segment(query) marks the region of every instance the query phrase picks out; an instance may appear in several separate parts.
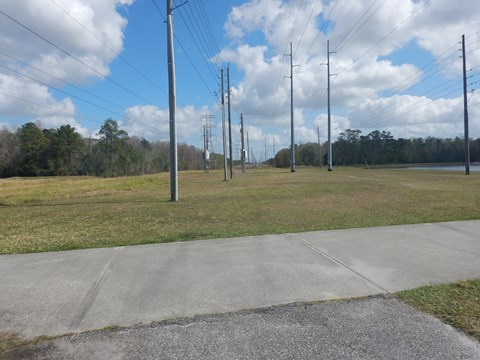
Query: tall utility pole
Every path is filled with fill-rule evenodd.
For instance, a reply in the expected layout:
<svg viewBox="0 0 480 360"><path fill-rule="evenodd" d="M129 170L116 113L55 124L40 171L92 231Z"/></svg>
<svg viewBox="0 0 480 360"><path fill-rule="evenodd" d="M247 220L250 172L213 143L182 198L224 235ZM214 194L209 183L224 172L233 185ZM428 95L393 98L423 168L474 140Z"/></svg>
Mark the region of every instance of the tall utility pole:
<svg viewBox="0 0 480 360"><path fill-rule="evenodd" d="M320 132L318 125L317 127L317 132L319 148L319 165L320 169L322 165L322 153L321 149Z"/></svg>
<svg viewBox="0 0 480 360"><path fill-rule="evenodd" d="M334 53L335 52L330 52L329 47L329 40L327 40L327 97L328 119L328 171L333 171L332 162L332 153L331 130L331 120L330 99L330 77L332 76L330 73L330 54Z"/></svg>
<svg viewBox="0 0 480 360"><path fill-rule="evenodd" d="M291 147L290 154L291 172L295 172L296 170L295 157L294 134L294 117L293 96L293 61L292 42L290 42L290 54L286 54L286 56L290 56L290 61L291 75L290 73L291 97Z"/></svg>
<svg viewBox="0 0 480 360"><path fill-rule="evenodd" d="M221 72L221 96L222 118L222 128L223 146L224 168L224 181L228 181L228 172L227 157L226 136L225 115L225 103L224 82L224 70L222 67Z"/></svg>
<svg viewBox="0 0 480 360"><path fill-rule="evenodd" d="M178 170L177 147L176 124L175 116L176 110L175 71L173 40L173 25L172 6L173 0L167 0L167 52L168 68L169 90L169 119L170 141L170 179L171 201L175 202L178 201Z"/></svg>
<svg viewBox="0 0 480 360"><path fill-rule="evenodd" d="M467 85L466 66L465 43L465 35L462 35L462 48L463 70L463 84L464 106L464 131L465 153L465 174L468 175L470 174L470 161L469 138L469 128L467 100Z"/></svg>
<svg viewBox="0 0 480 360"><path fill-rule="evenodd" d="M227 72L227 81L228 111L228 116L229 138L229 144L230 166L230 179L233 179L233 163L232 144L232 140L231 119L231 103L230 82L230 66L228 63Z"/></svg>
<svg viewBox="0 0 480 360"><path fill-rule="evenodd" d="M245 171L245 153L244 134L244 130L243 113L240 114L241 128L241 163L242 173L246 172Z"/></svg>

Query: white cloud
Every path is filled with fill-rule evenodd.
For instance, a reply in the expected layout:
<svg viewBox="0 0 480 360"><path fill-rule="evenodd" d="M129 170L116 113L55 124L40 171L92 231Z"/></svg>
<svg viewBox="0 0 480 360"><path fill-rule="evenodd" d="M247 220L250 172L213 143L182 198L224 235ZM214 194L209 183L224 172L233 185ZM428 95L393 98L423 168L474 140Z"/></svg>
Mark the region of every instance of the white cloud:
<svg viewBox="0 0 480 360"><path fill-rule="evenodd" d="M71 117L75 116L75 107L70 99L59 100L55 99L45 86L43 85L10 75L0 74L0 92L2 93L0 97L0 113L11 116L16 115L22 116L29 115L34 115L39 117L46 116L50 116L53 114L60 114L64 116Z"/></svg>
<svg viewBox="0 0 480 360"><path fill-rule="evenodd" d="M456 118L461 116L460 99L435 99L407 96L409 88L420 83L425 71L413 54L408 58L388 60L389 56L414 42L433 56L443 55L450 46L453 53L457 50L461 35L467 32L467 44L478 42L479 34L471 35L472 29L480 27L480 2L472 0L461 6L448 0L439 0L434 2L395 0L380 2L349 0L327 3L313 1L252 0L232 9L224 26L227 34L232 39L231 48L222 52L222 57L234 63L242 72L243 77L232 89L232 101L237 111L247 113L257 127L268 126L269 131L281 133L283 143L288 143L290 116L290 81L283 76L290 76L289 58L284 56L288 49L288 41L293 41L294 55L293 63L301 66L294 69L294 96L296 133L302 142L314 139L314 124L322 125L326 133L326 59L326 40L330 39L330 51L338 50L330 59L331 73L339 75L332 79L332 135L335 139L341 131L353 127L365 127L364 132L377 127L391 131L396 136L455 136L463 131L463 122L457 122ZM440 70L438 76L448 76L444 79L459 78L461 61L458 60ZM480 50L468 54L469 67L480 65ZM320 33L320 28L328 14L332 15ZM371 110L367 118L366 104L375 107L376 111ZM420 106L411 105L413 101L422 101ZM411 106L412 111L404 114L406 106ZM450 55L457 60L460 53ZM391 98L381 98L386 92ZM424 81L423 86L428 89L428 83ZM471 111L477 113L478 107Z"/></svg>
<svg viewBox="0 0 480 360"><path fill-rule="evenodd" d="M15 1L1 0L2 10L19 23L5 17L0 23L0 46L4 52L12 56L47 72L55 71L54 75L68 81L79 82L100 76L88 67L108 76L109 71L108 64L116 57L115 52L120 52L123 47L123 31L127 21L116 12L116 0L99 1L89 0L70 0L46 2L42 0L21 0ZM45 41L25 28L28 28L50 42ZM87 67L68 55L72 55L89 66ZM113 52L100 42L97 37L111 48Z"/></svg>
<svg viewBox="0 0 480 360"><path fill-rule="evenodd" d="M133 0L54 0L50 1L40 0L0 0L1 9L12 19L2 15L0 23L0 49L8 56L0 56L0 60L3 65L16 71L54 86L64 85L45 73L75 84L85 84L101 77L99 73L106 75L110 73L109 66L112 61L123 48L123 31L128 22L116 10L116 6L132 5ZM2 68L0 72L0 113L14 117L26 117L39 122L44 126L59 126L67 123L73 125L84 135L88 135L88 130L81 126L76 118L76 108L71 98L59 99L47 86ZM49 43L40 38L48 39ZM33 66L41 71L34 70Z"/></svg>
<svg viewBox="0 0 480 360"><path fill-rule="evenodd" d="M349 116L352 128L364 129L364 133L378 129L389 131L396 137L424 137L428 136L449 137L462 136L463 132L463 98L433 100L426 97L419 97L404 95L380 99L366 103L362 106L360 111L352 112Z"/></svg>
<svg viewBox="0 0 480 360"><path fill-rule="evenodd" d="M120 123L121 128L125 130L129 135L133 135L145 138L149 140L158 140L169 141L169 109L160 109L156 106L148 105L145 106L135 106L128 108L125 112L125 116ZM201 138L202 132L202 116L210 113L207 107L197 109L192 106L188 106L181 108L177 108L176 116L177 134L178 142L185 142L189 137L193 137L198 133L198 138Z"/></svg>

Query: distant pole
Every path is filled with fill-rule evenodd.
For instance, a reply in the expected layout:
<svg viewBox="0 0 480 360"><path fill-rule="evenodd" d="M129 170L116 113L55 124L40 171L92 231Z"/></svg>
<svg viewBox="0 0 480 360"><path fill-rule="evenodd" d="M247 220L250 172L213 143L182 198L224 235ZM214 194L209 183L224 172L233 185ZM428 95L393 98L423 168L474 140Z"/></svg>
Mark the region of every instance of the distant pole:
<svg viewBox="0 0 480 360"><path fill-rule="evenodd" d="M295 155L294 134L294 117L293 96L293 59L292 42L290 42L290 57L291 73L290 77L291 87L291 137L291 172L296 172Z"/></svg>
<svg viewBox="0 0 480 360"><path fill-rule="evenodd" d="M469 137L469 128L467 98L467 85L466 66L465 43L465 35L462 35L462 48L463 70L463 84L464 106L464 140L465 146L465 174L468 175L470 174L470 160Z"/></svg>
<svg viewBox="0 0 480 360"><path fill-rule="evenodd" d="M320 169L322 165L322 153L321 149L320 132L318 125L317 127L317 132L319 148L319 165Z"/></svg>
<svg viewBox="0 0 480 360"><path fill-rule="evenodd" d="M267 137L265 136L264 144L265 160L265 165L266 169L268 167L268 163L267 148Z"/></svg>
<svg viewBox="0 0 480 360"><path fill-rule="evenodd" d="M275 142L275 138L274 136L272 137L273 143L273 168L276 168L276 153Z"/></svg>
<svg viewBox="0 0 480 360"><path fill-rule="evenodd" d="M233 179L233 163L232 144L232 140L231 119L231 104L230 83L230 66L228 63L227 72L227 81L228 111L228 117L229 137L229 145L230 165L230 179Z"/></svg>
<svg viewBox="0 0 480 360"><path fill-rule="evenodd" d="M204 141L203 140L204 149L203 153L204 167L204 171L207 172L208 172L207 156L208 146L207 141L208 143L208 133L207 126L205 125L203 125L203 132L202 136Z"/></svg>
<svg viewBox="0 0 480 360"><path fill-rule="evenodd" d="M244 134L244 130L243 113L240 114L241 128L241 163L242 173L246 172L245 171L245 153Z"/></svg>
<svg viewBox="0 0 480 360"><path fill-rule="evenodd" d="M177 147L176 124L175 116L176 110L175 70L173 40L173 27L172 4L173 0L167 0L167 48L168 68L169 90L169 119L170 141L170 179L171 201L176 202L178 201L178 168Z"/></svg>
<svg viewBox="0 0 480 360"><path fill-rule="evenodd" d="M328 171L333 171L332 162L332 152L331 131L331 120L330 97L330 55L331 53L329 49L329 40L327 40L327 98L328 120Z"/></svg>
<svg viewBox="0 0 480 360"><path fill-rule="evenodd" d="M249 135L247 130L247 163L250 164L251 160L251 156L249 140ZM250 169L250 166L249 167Z"/></svg>
<svg viewBox="0 0 480 360"><path fill-rule="evenodd" d="M221 72L221 96L222 118L222 128L223 146L224 168L224 181L228 181L228 173L227 156L226 135L225 113L225 104L224 83L224 70L222 67Z"/></svg>

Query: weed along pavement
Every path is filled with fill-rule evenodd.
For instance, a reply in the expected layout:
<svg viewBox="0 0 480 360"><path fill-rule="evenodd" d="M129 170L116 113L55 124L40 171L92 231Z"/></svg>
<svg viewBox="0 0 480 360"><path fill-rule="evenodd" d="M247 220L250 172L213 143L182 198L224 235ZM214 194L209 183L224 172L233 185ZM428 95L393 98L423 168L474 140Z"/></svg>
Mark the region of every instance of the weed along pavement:
<svg viewBox="0 0 480 360"><path fill-rule="evenodd" d="M480 221L468 221L339 230L214 240L33 254L3 255L0 259L0 332L18 334L26 338L44 335L56 336L74 333L8 353L9 358L81 359L88 358L142 359L171 358L308 358L337 359L480 359L480 343L399 301L391 293L420 286L480 277ZM320 302L324 300L351 299L368 296L360 299Z"/></svg>

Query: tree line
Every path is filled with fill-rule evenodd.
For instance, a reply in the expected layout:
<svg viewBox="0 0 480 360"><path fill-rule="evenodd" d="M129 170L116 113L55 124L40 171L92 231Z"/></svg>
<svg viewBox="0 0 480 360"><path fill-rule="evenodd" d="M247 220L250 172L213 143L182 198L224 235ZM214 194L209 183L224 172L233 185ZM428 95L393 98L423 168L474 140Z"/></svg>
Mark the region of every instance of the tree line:
<svg viewBox="0 0 480 360"><path fill-rule="evenodd" d="M97 138L83 138L71 125L63 125L56 129L41 129L37 124L30 122L22 126L15 132L0 129L0 177L25 176L51 176L84 175L108 177L158 173L169 170L169 142L150 142L145 139L129 136L127 132L121 129L115 120L107 118L101 127ZM464 140L458 137L444 139L432 137L423 138L395 139L390 132L375 130L364 136L360 130L347 129L339 135L338 139L332 144L333 165L345 165L366 164L370 165L420 163L464 162ZM307 143L295 145L296 166L319 166L327 163L327 144ZM178 144L179 170L200 170L204 168L203 150L187 144ZM269 166L290 167L290 150L286 148L276 153L275 157L267 161ZM480 162L480 138L470 140L470 154L471 162ZM223 154L211 154L210 160L211 168L223 168Z"/></svg>
<svg viewBox="0 0 480 360"><path fill-rule="evenodd" d="M130 137L127 132L121 129L116 121L112 119L107 119L100 128L97 139L83 138L71 125L63 125L56 129L42 129L34 123L30 122L22 126L15 132L0 130L0 177L25 176L50 176L81 175L102 176L107 177L146 174L168 171L169 167L169 142L152 142L136 137ZM203 152L192 145L178 144L178 151L179 170L203 169Z"/></svg>
<svg viewBox="0 0 480 360"><path fill-rule="evenodd" d="M465 161L464 139L459 137L442 139L434 137L418 138L401 138L395 139L390 132L375 130L366 135L362 135L361 129L347 129L339 135L337 139L332 145L333 165L349 165L364 164L373 165L396 164L425 163L441 163L445 162L460 163ZM317 143L307 143L295 146L295 158L297 166L319 166L327 163L327 144L325 143L321 146ZM276 155L274 159L270 159L269 163L278 167L290 167L290 149L282 149ZM470 140L470 162L480 162L480 138Z"/></svg>

